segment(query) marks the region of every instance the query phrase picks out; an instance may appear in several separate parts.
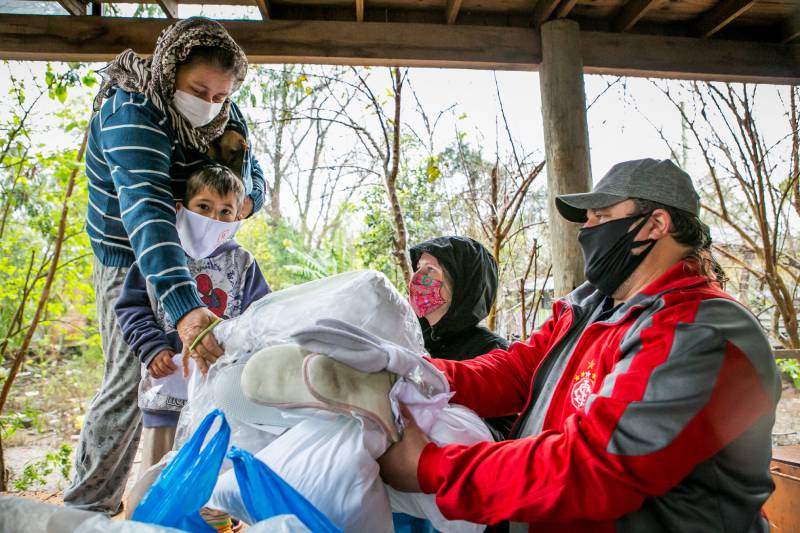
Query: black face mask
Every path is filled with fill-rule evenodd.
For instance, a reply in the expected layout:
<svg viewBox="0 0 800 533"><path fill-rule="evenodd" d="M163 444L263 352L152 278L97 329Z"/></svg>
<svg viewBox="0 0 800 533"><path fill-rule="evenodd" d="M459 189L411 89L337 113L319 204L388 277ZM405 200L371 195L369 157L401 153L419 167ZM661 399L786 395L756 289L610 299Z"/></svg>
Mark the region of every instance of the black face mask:
<svg viewBox="0 0 800 533"><path fill-rule="evenodd" d="M656 240L652 239L640 241L634 241L635 237L648 220L651 213L647 213L614 220L595 226L581 229L578 238L583 251L585 263L585 275L587 279L598 291L607 296L612 296L621 284L630 277L656 244ZM632 255L632 249L646 244L650 244L637 255ZM629 231L630 223L642 217L642 221Z"/></svg>

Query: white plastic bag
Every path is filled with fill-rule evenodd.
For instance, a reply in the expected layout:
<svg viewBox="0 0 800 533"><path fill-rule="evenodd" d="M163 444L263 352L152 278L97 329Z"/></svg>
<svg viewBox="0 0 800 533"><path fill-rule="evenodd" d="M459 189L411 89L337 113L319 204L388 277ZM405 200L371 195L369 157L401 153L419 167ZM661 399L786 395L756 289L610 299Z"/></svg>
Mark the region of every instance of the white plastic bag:
<svg viewBox="0 0 800 533"><path fill-rule="evenodd" d="M364 428L357 419L339 415L328 415L303 420L255 455L329 518L334 524L345 532L370 533L392 532L392 523L390 506L374 457L381 455L388 446L388 441L374 430ZM233 471L229 471L221 476L208 503L209 507L224 511L248 523L253 522L242 501Z"/></svg>
<svg viewBox="0 0 800 533"><path fill-rule="evenodd" d="M424 344L419 323L407 301L382 273L366 270L350 272L300 285L272 293L254 303L239 317L224 321L212 332L225 348L225 353L210 369L206 378L198 372L192 373L188 387L189 399L181 414L176 435L176 448L188 439L208 412L218 407L225 413L232 430L231 444L255 453L265 447L284 429L297 423L303 417L292 417L275 425L275 418L259 416L254 420L271 420L265 425L242 419L242 409L232 410L228 407L246 402L235 382L232 370L225 370L228 366L246 363L252 354L268 346L290 342L289 336L295 330L313 325L320 318L336 318L360 327L373 334L420 354L424 353ZM225 383L217 384L221 376ZM254 410L259 408L255 405L249 405Z"/></svg>
<svg viewBox="0 0 800 533"><path fill-rule="evenodd" d="M472 411L460 405L448 405L438 412L428 434L432 441L439 445L452 444L473 444L479 442L493 440L491 433L483 421ZM387 490L393 512L404 513L413 516L430 520L436 530L446 533L477 533L484 530L486 526L464 521L451 521L444 517L435 502L435 495L419 493L408 493L396 491L387 485ZM423 409L419 409L425 415L430 414ZM416 417L415 411L412 407L411 412Z"/></svg>
<svg viewBox="0 0 800 533"><path fill-rule="evenodd" d="M261 521L247 528L247 533L312 533L295 515L279 515L266 520Z"/></svg>
<svg viewBox="0 0 800 533"><path fill-rule="evenodd" d="M170 374L162 378L152 378L152 385L151 392L173 397L177 399L184 400L188 399L188 380L183 375L183 355L180 352L171 358L177 369ZM189 369L192 373L195 369L194 360L189 359Z"/></svg>

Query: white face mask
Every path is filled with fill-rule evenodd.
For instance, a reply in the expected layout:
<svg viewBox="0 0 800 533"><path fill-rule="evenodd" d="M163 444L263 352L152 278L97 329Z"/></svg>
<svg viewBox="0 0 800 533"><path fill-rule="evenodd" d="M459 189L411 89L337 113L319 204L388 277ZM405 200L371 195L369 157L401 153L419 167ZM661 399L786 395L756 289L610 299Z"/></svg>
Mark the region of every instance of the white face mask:
<svg viewBox="0 0 800 533"><path fill-rule="evenodd" d="M194 259L202 259L208 257L220 246L233 238L240 225L240 221L230 222L218 221L193 212L184 206L176 211L176 227L182 247L187 254Z"/></svg>
<svg viewBox="0 0 800 533"><path fill-rule="evenodd" d="M212 103L180 90L176 90L174 94L174 105L178 112L195 128L203 126L209 123L218 115L222 108L224 102L216 103Z"/></svg>

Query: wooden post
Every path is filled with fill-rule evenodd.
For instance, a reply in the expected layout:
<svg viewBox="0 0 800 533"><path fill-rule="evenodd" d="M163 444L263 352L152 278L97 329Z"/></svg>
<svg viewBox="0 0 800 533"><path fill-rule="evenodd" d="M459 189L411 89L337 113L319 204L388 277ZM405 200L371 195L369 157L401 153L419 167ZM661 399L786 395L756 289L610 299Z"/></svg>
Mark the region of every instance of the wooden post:
<svg viewBox="0 0 800 533"><path fill-rule="evenodd" d="M577 240L577 225L566 221L558 213L554 200L557 195L588 191L591 187L591 173L581 50L578 22L561 19L544 23L541 27L542 57L540 72L541 99L546 155L548 187L549 224L554 283L556 297L562 296L581 284L584 279L582 253Z"/></svg>

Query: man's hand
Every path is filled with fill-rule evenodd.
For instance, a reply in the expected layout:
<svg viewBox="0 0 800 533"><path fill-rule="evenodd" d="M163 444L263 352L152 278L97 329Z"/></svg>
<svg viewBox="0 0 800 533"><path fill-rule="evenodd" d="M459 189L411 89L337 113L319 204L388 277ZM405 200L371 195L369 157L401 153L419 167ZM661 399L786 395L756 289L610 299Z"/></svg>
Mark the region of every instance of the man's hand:
<svg viewBox="0 0 800 533"><path fill-rule="evenodd" d="M223 348L219 345L211 332L207 333L199 343L194 347L194 351L190 354L189 348L203 331L214 323L218 317L206 307L200 307L192 310L186 314L178 321L176 328L183 344L183 371L184 377L188 377L189 359L190 355L194 358L203 376L207 373L209 366L215 362L224 352Z"/></svg>
<svg viewBox="0 0 800 533"><path fill-rule="evenodd" d="M161 350L151 361L148 367L148 371L152 377L158 379L166 377L176 371L177 367L172 359L175 354L172 350Z"/></svg>
<svg viewBox="0 0 800 533"><path fill-rule="evenodd" d="M417 476L418 464L422 451L430 441L423 431L419 428L405 406L401 404L401 410L406 427L401 441L394 444L376 461L379 463L381 476L385 482L397 490L404 492L421 492Z"/></svg>
<svg viewBox="0 0 800 533"><path fill-rule="evenodd" d="M245 196L244 202L238 218L241 220L245 219L251 215L253 211L254 205L253 199L248 196Z"/></svg>

